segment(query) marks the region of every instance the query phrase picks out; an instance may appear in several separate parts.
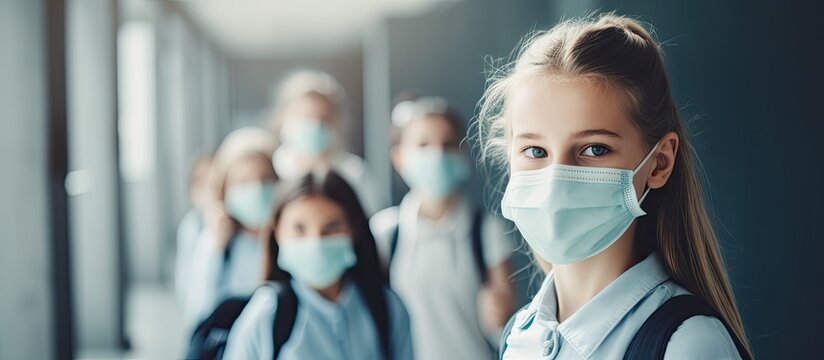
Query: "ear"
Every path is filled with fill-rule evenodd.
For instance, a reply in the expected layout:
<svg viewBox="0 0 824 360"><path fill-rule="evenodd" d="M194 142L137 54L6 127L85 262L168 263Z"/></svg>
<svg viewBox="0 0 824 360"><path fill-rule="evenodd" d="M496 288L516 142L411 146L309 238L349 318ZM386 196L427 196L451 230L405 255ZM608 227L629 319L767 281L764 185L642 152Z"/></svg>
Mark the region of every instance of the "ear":
<svg viewBox="0 0 824 360"><path fill-rule="evenodd" d="M656 153L651 160L653 161L655 167L647 180L647 186L652 189L658 189L662 187L666 184L672 173L678 152L680 142L680 138L678 134L674 132L668 132L660 141Z"/></svg>
<svg viewBox="0 0 824 360"><path fill-rule="evenodd" d="M393 166L396 172L400 173L401 170L403 165L403 160L401 154L400 146L396 145L391 148L390 153L390 159Z"/></svg>

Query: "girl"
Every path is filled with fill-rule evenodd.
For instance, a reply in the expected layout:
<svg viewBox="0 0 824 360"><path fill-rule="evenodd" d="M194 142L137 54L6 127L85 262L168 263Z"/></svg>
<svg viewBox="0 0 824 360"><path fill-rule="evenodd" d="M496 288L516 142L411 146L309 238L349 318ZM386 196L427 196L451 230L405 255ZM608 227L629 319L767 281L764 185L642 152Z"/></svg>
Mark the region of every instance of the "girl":
<svg viewBox="0 0 824 360"><path fill-rule="evenodd" d="M483 159L498 160L509 167L509 181L501 203L503 216L513 221L537 256L554 268L531 303L513 317L511 331L504 331L504 359L610 359L623 357L639 329L662 304L680 295L693 294L715 312L714 316L694 316L681 323L664 345L663 358L718 359L750 357L750 350L705 205L696 167L697 161L674 103L659 46L639 23L625 17L605 15L598 18L564 22L528 41L511 69L492 82L483 99L479 127Z"/></svg>
<svg viewBox="0 0 824 360"><path fill-rule="evenodd" d="M273 221L263 234L267 245L266 269L267 279L293 291L297 302L293 323L286 331L286 341L280 346L275 346L273 338L279 338L273 327L288 309L280 307L278 291L272 286L261 287L254 294L230 332L225 355L227 359L390 359L399 360L412 359L408 314L396 295L388 289L385 275L379 264L375 244L362 208L354 192L344 179L331 172L318 170L299 179L290 190L284 192L274 212Z"/></svg>
<svg viewBox="0 0 824 360"><path fill-rule="evenodd" d="M196 243L204 226L203 216L205 207L210 203L213 197L208 181L212 166L213 156L209 154L200 156L195 163L189 181L189 197L192 207L184 216L179 224L177 232L177 242L175 262L175 289L179 304L185 305L186 283L188 285L189 261Z"/></svg>
<svg viewBox="0 0 824 360"><path fill-rule="evenodd" d="M397 103L392 115L394 147L391 154L392 164L411 189L398 206L385 209L372 217L370 224L378 239L383 260L390 272L392 285L409 309L412 325L415 353L420 359L491 359L502 328L514 309L513 291L509 278L509 257L512 252L511 238L504 235L503 227L499 221L475 208L460 189L472 174L469 161L460 151L461 121L442 98L425 97Z"/></svg>
<svg viewBox="0 0 824 360"><path fill-rule="evenodd" d="M258 239L258 232L268 219L275 196L275 184L278 179L269 156L274 148L270 132L255 128L244 128L235 131L226 137L216 154L213 184L217 187L217 199L207 210L205 227L196 243L190 261L187 278L184 314L187 327L191 328L205 318L222 300L231 296L251 294L260 283L260 276L263 266L263 246Z"/></svg>
<svg viewBox="0 0 824 360"><path fill-rule="evenodd" d="M383 200L374 190L374 182L363 159L343 150L346 144L342 142L343 124L343 87L330 75L322 72L305 70L296 72L287 77L280 85L277 92L277 101L272 125L281 143L273 155L276 171L286 179L293 179L303 175L321 163L332 168L349 182L359 196L368 214L372 214L383 205Z"/></svg>

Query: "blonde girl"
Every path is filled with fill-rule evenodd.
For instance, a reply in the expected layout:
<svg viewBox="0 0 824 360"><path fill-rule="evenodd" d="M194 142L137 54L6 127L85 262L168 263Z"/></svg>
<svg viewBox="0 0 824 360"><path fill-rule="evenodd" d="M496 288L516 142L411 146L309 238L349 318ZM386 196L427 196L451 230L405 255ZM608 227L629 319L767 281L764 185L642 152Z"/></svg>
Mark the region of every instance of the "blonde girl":
<svg viewBox="0 0 824 360"><path fill-rule="evenodd" d="M662 351L647 358L727 359L751 357L747 339L706 207L697 169L697 159L674 103L660 47L641 24L629 18L607 14L598 17L566 21L526 41L515 62L492 79L482 101L478 127L483 160L507 167L510 176L501 203L503 216L513 221L540 262L553 268L530 304L515 315L504 333L503 359L595 359L634 358L629 350L640 330L659 316L665 303L684 299L707 308L703 315L686 317L663 342Z"/></svg>

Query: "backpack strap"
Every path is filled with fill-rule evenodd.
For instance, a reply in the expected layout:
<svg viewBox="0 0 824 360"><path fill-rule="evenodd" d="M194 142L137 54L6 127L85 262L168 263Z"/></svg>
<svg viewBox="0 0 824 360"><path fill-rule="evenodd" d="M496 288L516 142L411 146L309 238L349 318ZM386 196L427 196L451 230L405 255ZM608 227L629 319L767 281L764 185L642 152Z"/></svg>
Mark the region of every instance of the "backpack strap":
<svg viewBox="0 0 824 360"><path fill-rule="evenodd" d="M192 335L186 357L188 359L208 360L219 359L222 355L231 328L249 301L250 297L234 297L225 300L219 304L211 314L197 326Z"/></svg>
<svg viewBox="0 0 824 360"><path fill-rule="evenodd" d="M394 358L393 349L391 345L391 340L392 334L390 328L391 319L388 301L385 300L387 296L383 296L382 299L384 303L383 307L384 309L383 315L386 320L381 322L375 321L378 334L378 338L380 342L381 349L384 354L384 359L391 360ZM378 309L369 308L373 317L379 316ZM384 288L382 292L385 292L386 288Z"/></svg>
<svg viewBox="0 0 824 360"><path fill-rule="evenodd" d="M484 247L482 241L482 225L484 217L484 212L479 209L473 214L471 233L471 243L474 262L482 284L488 283L488 268L484 256Z"/></svg>
<svg viewBox="0 0 824 360"><path fill-rule="evenodd" d="M270 286L276 290L278 299L277 303L277 307L273 323L273 359L277 359L283 346L288 340L293 330L295 324L298 307L298 300L296 294L288 281L284 281L278 286L274 286L270 282L265 285Z"/></svg>
<svg viewBox="0 0 824 360"><path fill-rule="evenodd" d="M230 239L223 251L222 256L222 260L220 272L218 276L218 289L222 286L227 283L228 269L232 255L232 249L235 242L234 235Z"/></svg>
<svg viewBox="0 0 824 360"><path fill-rule="evenodd" d="M630 343L624 356L624 360L653 360L664 359L665 352L672 335L683 322L695 316L707 316L714 317L720 320L730 334L742 359L750 359L743 346L719 313L702 299L693 295L680 295L669 299L647 318Z"/></svg>
<svg viewBox="0 0 824 360"><path fill-rule="evenodd" d="M399 222L393 229L391 234L389 246L389 252L387 262L387 269L389 266L392 262L395 256L397 248L399 236Z"/></svg>

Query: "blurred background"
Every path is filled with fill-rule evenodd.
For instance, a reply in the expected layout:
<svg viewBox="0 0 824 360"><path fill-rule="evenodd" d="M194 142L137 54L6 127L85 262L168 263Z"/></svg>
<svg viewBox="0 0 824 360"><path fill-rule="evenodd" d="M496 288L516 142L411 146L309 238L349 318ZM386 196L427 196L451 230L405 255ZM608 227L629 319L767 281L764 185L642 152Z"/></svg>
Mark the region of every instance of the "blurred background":
<svg viewBox="0 0 824 360"><path fill-rule="evenodd" d="M507 57L523 35L534 29L545 29L561 19L599 10L635 15L652 24L664 46L675 95L692 130L710 185L710 197L740 309L757 358L815 358L824 314L822 307L824 237L817 225L824 221L819 145L822 132L821 14L824 7L815 2L775 1L422 0L272 1L54 0L0 0L0 290L0 359L99 359L124 358L173 359L181 356L186 339L172 289L177 225L190 206L186 185L195 158L214 149L228 132L241 126L265 124L271 111L273 85L293 68L317 69L335 76L346 90L348 151L365 157L377 181L376 190L395 205L406 190L389 163L389 118L394 96L409 88L448 99L469 120L483 91L490 59Z"/></svg>

